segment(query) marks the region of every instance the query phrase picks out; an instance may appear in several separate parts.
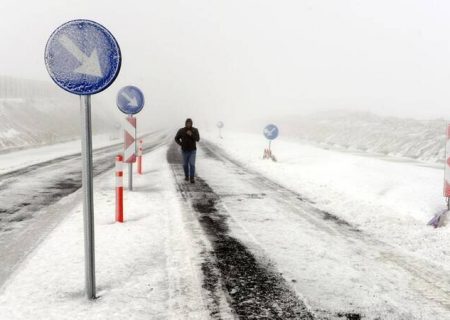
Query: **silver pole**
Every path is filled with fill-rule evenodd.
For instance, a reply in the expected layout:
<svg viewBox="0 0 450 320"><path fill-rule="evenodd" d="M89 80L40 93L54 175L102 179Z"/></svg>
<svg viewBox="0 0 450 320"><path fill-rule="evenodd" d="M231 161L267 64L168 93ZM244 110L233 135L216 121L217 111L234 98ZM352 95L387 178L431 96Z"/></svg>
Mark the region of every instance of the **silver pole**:
<svg viewBox="0 0 450 320"><path fill-rule="evenodd" d="M95 255L94 232L94 216L93 193L93 171L92 148L92 137L91 114L91 98L89 94L85 96L80 96L81 122L81 126L82 132L81 136L82 148L82 180L84 203L83 201L84 223L85 262L86 292L88 299L96 299L95 268Z"/></svg>
<svg viewBox="0 0 450 320"><path fill-rule="evenodd" d="M131 192L133 189L133 182L132 184L133 176L133 163L129 163L128 170L128 188Z"/></svg>
<svg viewBox="0 0 450 320"><path fill-rule="evenodd" d="M131 162L129 163L128 174L128 188L131 192L133 189L133 163ZM134 138L136 141L136 133L135 131ZM132 118L133 118L133 114L128 115ZM136 155L136 151L135 149L135 153ZM135 144L137 143L135 142L134 142Z"/></svg>

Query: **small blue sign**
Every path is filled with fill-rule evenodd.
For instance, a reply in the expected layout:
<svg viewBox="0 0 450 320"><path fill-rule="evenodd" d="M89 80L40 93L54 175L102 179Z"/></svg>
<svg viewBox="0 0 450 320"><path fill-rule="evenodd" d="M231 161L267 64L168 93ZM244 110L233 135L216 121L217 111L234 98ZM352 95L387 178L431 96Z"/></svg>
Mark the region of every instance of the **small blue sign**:
<svg viewBox="0 0 450 320"><path fill-rule="evenodd" d="M224 127L224 123L222 121L218 121L217 123L217 127L220 129Z"/></svg>
<svg viewBox="0 0 450 320"><path fill-rule="evenodd" d="M134 86L126 86L119 90L116 101L118 108L124 113L128 115L133 114L137 114L143 109L144 105L144 96L141 90Z"/></svg>
<svg viewBox="0 0 450 320"><path fill-rule="evenodd" d="M265 127L263 132L265 136L268 140L273 140L277 138L279 133L278 127L277 126L273 124L270 124Z"/></svg>
<svg viewBox="0 0 450 320"><path fill-rule="evenodd" d="M103 26L93 21L87 20L73 20L62 25L53 32L48 41L45 50L45 61L48 72L55 83L63 89L74 94L83 95L90 95L103 91L113 83L119 73L121 65L121 54L119 46L112 34Z"/></svg>

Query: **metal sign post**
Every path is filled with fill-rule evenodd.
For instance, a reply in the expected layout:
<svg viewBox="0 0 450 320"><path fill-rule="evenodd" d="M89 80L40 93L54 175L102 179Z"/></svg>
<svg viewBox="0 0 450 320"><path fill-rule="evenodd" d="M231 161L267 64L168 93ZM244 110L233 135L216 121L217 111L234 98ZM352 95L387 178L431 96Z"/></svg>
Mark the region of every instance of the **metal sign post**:
<svg viewBox="0 0 450 320"><path fill-rule="evenodd" d="M53 32L48 41L45 50L45 63L50 76L55 83L63 89L73 94L80 95L82 159L82 172L85 254L85 270L86 294L89 299L96 299L95 262L94 215L93 190L92 128L91 115L91 95L103 91L113 83L120 71L121 61L120 49L113 35L103 26L93 21L87 20L73 20L62 25Z"/></svg>
<svg viewBox="0 0 450 320"><path fill-rule="evenodd" d="M224 123L222 121L218 121L217 124L218 129L219 127L219 138L223 139L222 138L222 136L221 131L224 126Z"/></svg>
<svg viewBox="0 0 450 320"><path fill-rule="evenodd" d="M89 94L85 96L80 96L81 106L80 104L82 135L82 174L83 196L84 228L85 259L86 293L88 297L92 299L96 297L95 265L94 216L93 191L93 179L92 138L91 115L91 98Z"/></svg>
<svg viewBox="0 0 450 320"><path fill-rule="evenodd" d="M132 119L135 121L129 121L132 123L134 122L134 132L132 144L132 145L129 147L134 149L132 157L132 159L129 158L125 161L128 162L128 188L131 192L133 189L133 161L136 161L136 119ZM132 114L131 116L130 114L130 118L133 118Z"/></svg>
<svg viewBox="0 0 450 320"><path fill-rule="evenodd" d="M263 133L265 137L269 140L269 146L266 152L266 150L265 150L263 159L264 158L269 158L273 160L274 161L276 161L276 157L272 154L271 147L271 142L278 137L279 131L278 127L277 126L273 124L269 124L264 128Z"/></svg>
<svg viewBox="0 0 450 320"><path fill-rule="evenodd" d="M126 86L119 90L116 101L119 110L128 115L124 124L124 162L128 164L128 190L133 191L133 163L136 162L136 141L137 137L136 133L137 121L133 115L138 113L143 109L145 101L144 100L144 96L141 90L134 86Z"/></svg>
<svg viewBox="0 0 450 320"><path fill-rule="evenodd" d="M128 165L128 188L131 192L133 189L133 164L131 161Z"/></svg>

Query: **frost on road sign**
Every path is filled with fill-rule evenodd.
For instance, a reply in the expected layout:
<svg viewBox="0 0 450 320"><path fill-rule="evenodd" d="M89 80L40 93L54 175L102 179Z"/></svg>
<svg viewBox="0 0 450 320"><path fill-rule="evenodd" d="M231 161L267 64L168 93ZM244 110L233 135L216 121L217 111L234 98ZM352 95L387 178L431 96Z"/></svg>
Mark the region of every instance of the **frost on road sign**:
<svg viewBox="0 0 450 320"><path fill-rule="evenodd" d="M269 140L273 140L277 138L279 133L278 127L272 124L270 124L266 126L263 131L265 137Z"/></svg>
<svg viewBox="0 0 450 320"><path fill-rule="evenodd" d="M126 86L119 90L116 101L119 110L128 115L137 114L143 109L144 105L144 96L141 90L134 86Z"/></svg>
<svg viewBox="0 0 450 320"><path fill-rule="evenodd" d="M48 41L45 50L45 61L48 72L55 83L65 90L78 95L88 95L97 93L107 88L115 79L120 71L121 61L121 56L120 49L114 37L108 30L98 23L88 20L73 20L62 25L53 32Z"/></svg>

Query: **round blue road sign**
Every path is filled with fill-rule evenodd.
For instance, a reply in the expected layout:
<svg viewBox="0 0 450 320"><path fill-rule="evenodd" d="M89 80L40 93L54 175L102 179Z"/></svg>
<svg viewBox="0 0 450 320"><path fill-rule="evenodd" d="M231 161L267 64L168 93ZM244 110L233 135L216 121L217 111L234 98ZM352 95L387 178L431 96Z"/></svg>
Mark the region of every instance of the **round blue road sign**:
<svg viewBox="0 0 450 320"><path fill-rule="evenodd" d="M219 128L223 128L224 127L224 123L222 121L218 121L220 122L217 122L217 127Z"/></svg>
<svg viewBox="0 0 450 320"><path fill-rule="evenodd" d="M144 104L144 96L141 90L134 86L126 86L119 90L116 101L118 108L124 113L129 115L132 114L136 114L140 112L143 108Z"/></svg>
<svg viewBox="0 0 450 320"><path fill-rule="evenodd" d="M119 73L121 65L121 55L119 45L111 33L103 26L93 21L87 20L73 20L62 25L53 32L48 41L45 50L45 61L48 72L55 83L63 89L74 94L83 95L90 95L103 91L113 83Z"/></svg>
<svg viewBox="0 0 450 320"><path fill-rule="evenodd" d="M273 124L270 124L265 127L263 132L265 136L268 140L273 140L277 138L279 133L278 127L277 126Z"/></svg>

